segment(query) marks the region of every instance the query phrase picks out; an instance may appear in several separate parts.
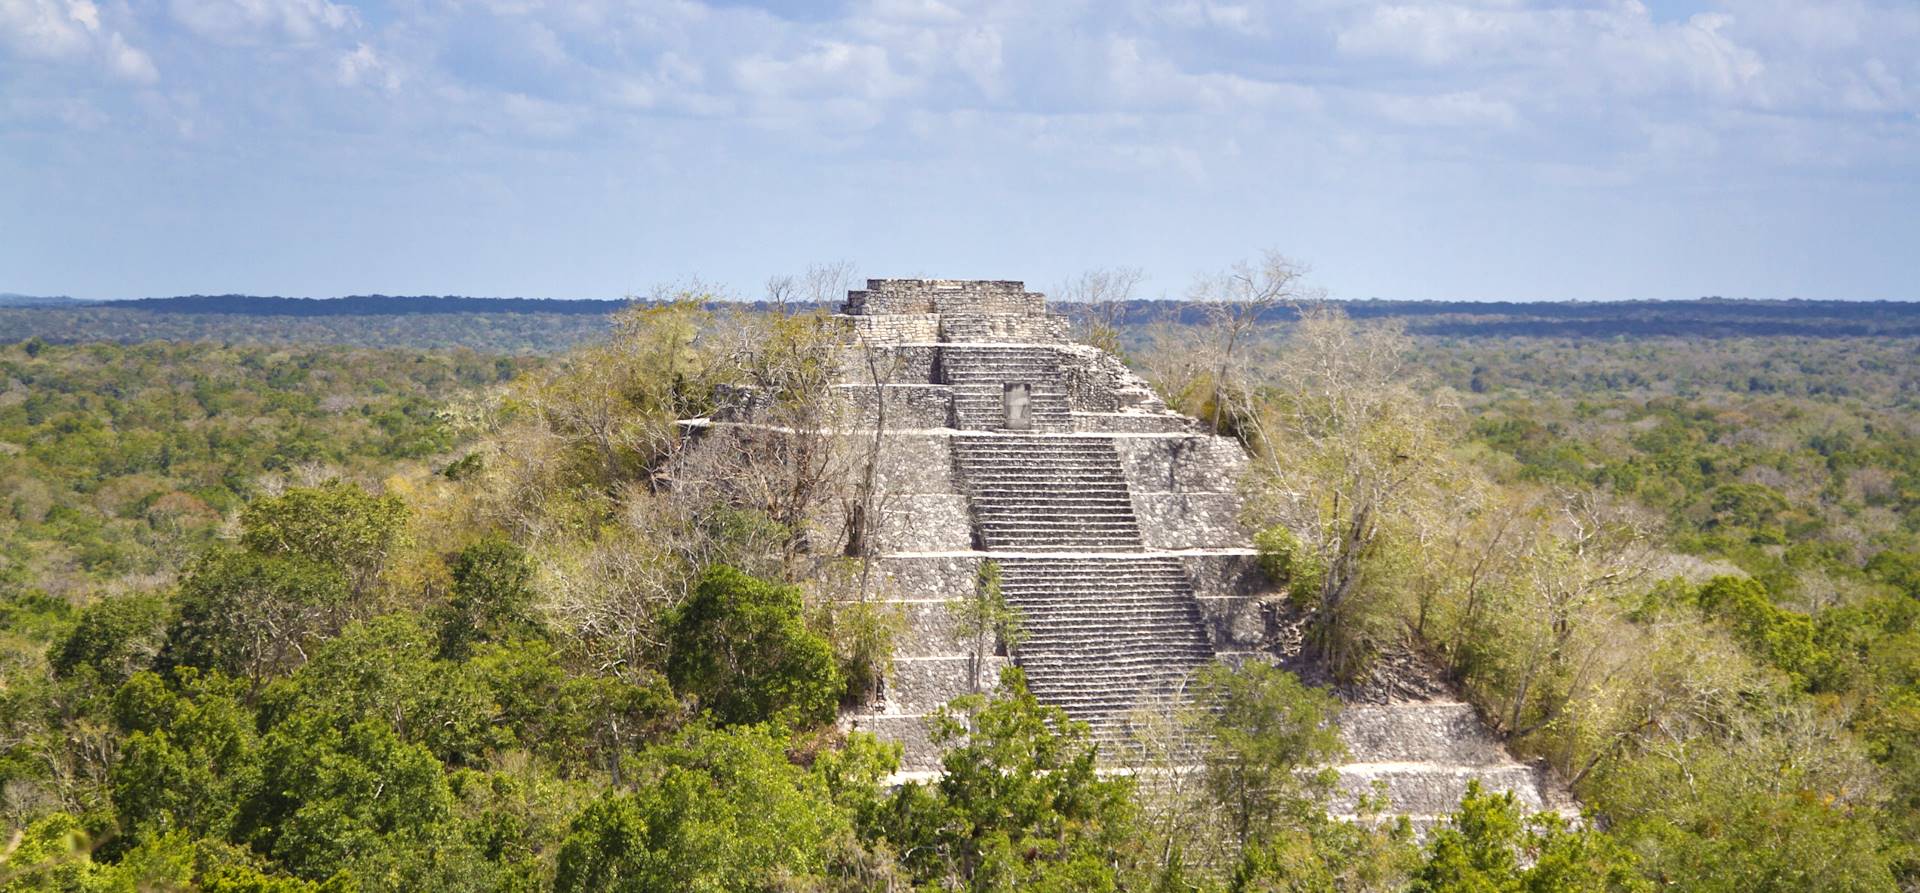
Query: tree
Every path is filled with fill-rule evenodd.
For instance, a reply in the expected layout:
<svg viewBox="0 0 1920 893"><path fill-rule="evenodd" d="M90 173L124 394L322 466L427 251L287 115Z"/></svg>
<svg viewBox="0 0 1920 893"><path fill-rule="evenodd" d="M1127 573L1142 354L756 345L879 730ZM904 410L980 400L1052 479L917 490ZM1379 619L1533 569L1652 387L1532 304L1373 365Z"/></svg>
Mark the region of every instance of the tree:
<svg viewBox="0 0 1920 893"><path fill-rule="evenodd" d="M1116 267L1089 270L1063 284L1055 295L1058 302L1079 305L1081 316L1081 330L1079 340L1116 355L1121 353L1121 325L1128 305L1146 274L1139 267Z"/></svg>
<svg viewBox="0 0 1920 893"><path fill-rule="evenodd" d="M1485 793L1477 779L1469 781L1466 795L1446 826L1436 830L1427 845L1427 860L1415 876L1412 893L1652 893L1653 885L1635 872L1635 860L1631 851L1592 827L1569 829L1561 818L1549 813L1523 817L1511 792Z"/></svg>
<svg viewBox="0 0 1920 893"><path fill-rule="evenodd" d="M334 480L317 487L290 488L279 496L255 500L241 515L241 544L256 555L297 557L338 569L347 579L356 598L368 594L391 553L403 538L409 513L405 504L397 495L375 496L352 484Z"/></svg>
<svg viewBox="0 0 1920 893"><path fill-rule="evenodd" d="M451 596L440 629L442 655L456 659L464 657L477 642L506 640L518 635L537 634L541 628L533 610L532 569L528 566L524 550L504 537L492 536L467 546L455 556L451 568Z"/></svg>
<svg viewBox="0 0 1920 893"><path fill-rule="evenodd" d="M265 724L326 723L342 733L361 721L375 717L404 743L425 745L437 761L460 766L478 762L485 753L503 744L504 732L499 726L497 700L462 663L440 660L434 636L418 617L390 613L349 627L317 649L310 660L289 677L273 684L261 699L261 714Z"/></svg>
<svg viewBox="0 0 1920 893"><path fill-rule="evenodd" d="M852 823L849 811L836 803L824 776L793 765L786 757L787 740L766 725L745 725L714 730L696 725L685 730L675 741L650 748L632 759L630 792L605 794L576 819L559 853L554 889L563 893L631 893L818 888L839 850L852 844Z"/></svg>
<svg viewBox="0 0 1920 893"><path fill-rule="evenodd" d="M102 599L87 607L70 633L49 651L49 665L56 675L65 677L84 671L105 688L117 687L133 674L151 666L164 646L171 608L164 598L148 594L134 594Z"/></svg>
<svg viewBox="0 0 1920 893"><path fill-rule="evenodd" d="M1217 357L1213 380L1214 389L1211 427L1219 433L1233 384L1235 364L1242 343L1273 309L1310 298L1315 294L1305 289L1303 281L1308 268L1272 249L1263 253L1258 262L1239 261L1220 273L1202 277L1195 284L1189 296L1191 300L1202 303L1217 340Z"/></svg>
<svg viewBox="0 0 1920 893"><path fill-rule="evenodd" d="M1338 775L1328 767L1346 753L1333 724L1339 702L1330 694L1303 686L1293 674L1261 662L1249 661L1237 667L1213 663L1198 670L1190 690L1194 700L1187 721L1205 734L1205 785L1214 803L1225 812L1231 831L1243 848L1268 836L1283 826L1300 826L1322 816Z"/></svg>
<svg viewBox="0 0 1920 893"><path fill-rule="evenodd" d="M1400 331L1383 327L1358 328L1335 308L1307 304L1287 336L1283 352L1262 367L1264 385L1257 397L1242 393L1241 428L1257 459L1251 510L1261 529L1286 525L1300 544L1291 561L1320 572L1318 585L1294 586L1293 595L1317 612L1312 633L1316 650L1346 676L1358 673L1381 631L1367 628L1377 606L1391 600L1395 556L1382 547L1398 533L1404 541L1417 540L1421 526L1439 517L1427 508L1443 475L1447 417L1444 401L1415 391L1407 364L1408 341ZM1366 585L1370 573L1378 585Z"/></svg>
<svg viewBox="0 0 1920 893"><path fill-rule="evenodd" d="M1000 569L996 561L982 561L978 574L973 598L950 602L947 607L955 623L957 634L970 645L969 658L970 690L976 694L981 690L981 674L990 656L1003 655L1019 645L1023 637L1019 610L1007 602L1002 591Z"/></svg>
<svg viewBox="0 0 1920 893"><path fill-rule="evenodd" d="M722 723L737 724L779 720L803 726L832 720L843 686L829 643L806 628L800 589L755 578L723 564L707 571L693 593L669 620L669 653L666 673L677 689L695 696L701 707Z"/></svg>
<svg viewBox="0 0 1920 893"><path fill-rule="evenodd" d="M158 662L162 666L204 668L247 679L256 691L266 680L299 666L318 642L337 632L346 621L351 601L349 582L338 568L300 555L268 556L249 551L214 551L203 558L182 584L178 597L179 607Z"/></svg>
<svg viewBox="0 0 1920 893"><path fill-rule="evenodd" d="M1133 835L1132 781L1124 777L1102 778L1096 771L1096 750L1085 724L1073 721L1059 708L1042 705L1029 693L1020 670L1008 667L993 698L968 694L942 710L934 724L933 739L944 747L941 777L936 782L903 784L873 831L890 842L918 883L976 891L1047 890L1116 890L1117 862Z"/></svg>
<svg viewBox="0 0 1920 893"><path fill-rule="evenodd" d="M114 695L115 724L128 735L109 777L110 795L123 833L135 843L181 829L198 836L225 837L233 832L239 809L258 789L260 767L254 714L243 705L244 684L221 675L184 668L175 671L172 687L152 672L136 674Z"/></svg>
<svg viewBox="0 0 1920 893"><path fill-rule="evenodd" d="M393 846L419 854L433 850L449 830L451 799L441 765L423 745L404 743L391 727L376 718L360 721L343 730L314 717L299 717L279 725L266 735L261 746L262 779L258 794L244 808L238 830L259 850L268 854L298 876L320 881L352 867L357 861Z"/></svg>

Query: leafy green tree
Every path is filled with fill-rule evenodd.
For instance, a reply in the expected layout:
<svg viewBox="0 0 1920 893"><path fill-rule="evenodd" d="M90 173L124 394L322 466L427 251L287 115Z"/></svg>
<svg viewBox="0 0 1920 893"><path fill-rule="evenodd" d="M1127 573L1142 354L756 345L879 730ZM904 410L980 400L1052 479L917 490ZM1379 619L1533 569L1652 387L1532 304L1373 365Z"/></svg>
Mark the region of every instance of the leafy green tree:
<svg viewBox="0 0 1920 893"><path fill-rule="evenodd" d="M795 724L814 724L832 720L843 686L829 642L809 630L804 622L802 593L798 588L758 579L723 564L707 571L690 597L670 618L667 675L677 689L696 697L700 705L722 723L751 723L776 719Z"/></svg>
<svg viewBox="0 0 1920 893"><path fill-rule="evenodd" d="M252 501L241 515L241 545L256 553L269 556L295 556L335 568L345 574L356 596L368 593L391 553L403 538L410 511L399 497L392 495L376 496L352 484L336 480L317 487L292 487L279 496Z"/></svg>
<svg viewBox="0 0 1920 893"><path fill-rule="evenodd" d="M1475 779L1447 825L1435 830L1427 846L1427 860L1415 876L1412 893L1651 893L1654 886L1634 871L1633 855L1618 843L1592 828L1569 829L1559 817L1549 814L1523 817L1511 792L1487 793Z"/></svg>
<svg viewBox="0 0 1920 893"><path fill-rule="evenodd" d="M1696 739L1627 761L1591 785L1591 797L1612 821L1611 834L1642 857L1641 870L1661 886L1714 893L1794 891L1894 891L1887 847L1870 810L1841 785L1853 784L1847 763L1857 759L1836 746L1814 758L1806 741L1761 738L1726 741Z"/></svg>
<svg viewBox="0 0 1920 893"><path fill-rule="evenodd" d="M717 730L693 725L673 742L650 748L631 759L632 792L605 795L580 814L559 854L554 888L561 893L632 893L818 888L840 849L853 845L850 811L834 802L826 778L792 764L787 758L785 737L766 725L739 725Z"/></svg>
<svg viewBox="0 0 1920 893"><path fill-rule="evenodd" d="M138 842L181 829L197 836L224 837L232 833L239 809L258 789L260 771L255 716L244 704L245 682L181 667L170 686L154 673L135 674L114 696L115 723L128 734L109 778L111 798L125 836Z"/></svg>
<svg viewBox="0 0 1920 893"><path fill-rule="evenodd" d="M480 647L463 668L481 683L497 708L492 721L523 749L543 757L562 778L574 778L597 770L619 779L621 757L642 743L658 739L682 720L682 709L664 678L650 672L627 678L569 672L548 644L527 639Z"/></svg>
<svg viewBox="0 0 1920 893"><path fill-rule="evenodd" d="M152 594L135 594L102 599L87 607L72 630L49 653L49 665L56 675L63 677L85 672L105 688L117 687L133 674L151 666L165 642L170 610L166 599Z"/></svg>
<svg viewBox="0 0 1920 893"><path fill-rule="evenodd" d="M1775 606L1761 583L1749 578L1724 576L1714 578L1695 591L1694 598L1703 613L1726 624L1742 646L1757 659L1780 669L1804 686L1809 677L1820 671L1830 657L1815 642L1815 627L1811 617Z"/></svg>
<svg viewBox="0 0 1920 893"><path fill-rule="evenodd" d="M533 610L534 594L531 585L532 572L523 549L501 537L493 536L468 546L456 555L451 566L452 587L450 602L441 625L442 654L455 659L464 657L476 642L503 641L518 635L537 635L541 629Z"/></svg>
<svg viewBox="0 0 1920 893"><path fill-rule="evenodd" d="M978 693L982 687L982 672L990 656L1006 654L1021 643L1023 636L1021 614L1018 608L1008 603L1002 590L1001 571L998 563L990 560L981 563L972 598L950 601L947 607L956 627L955 634L970 644L968 669L971 691Z"/></svg>
<svg viewBox="0 0 1920 893"><path fill-rule="evenodd" d="M425 745L437 759L456 765L469 764L504 743L496 699L462 663L439 660L435 638L419 619L408 615L387 615L351 626L316 650L311 660L292 675L272 686L261 699L261 716L268 726L294 722L323 722L342 732L367 719L377 719L405 742Z"/></svg>
<svg viewBox="0 0 1920 893"><path fill-rule="evenodd" d="M1133 840L1136 811L1131 778L1102 778L1096 771L1096 749L1085 724L1073 721L1059 708L1040 704L1029 691L1020 670L1008 667L994 696L966 695L941 711L933 728L934 741L943 746L942 775L936 782L904 784L871 833L888 840L917 882L942 888L981 891L1118 889L1118 862Z"/></svg>
<svg viewBox="0 0 1920 893"><path fill-rule="evenodd" d="M1419 866L1419 851L1412 841L1410 827L1400 822L1381 825L1373 822L1336 820L1322 816L1302 825L1275 829L1244 849L1227 885L1231 893L1362 893L1403 890L1413 869Z"/></svg>
<svg viewBox="0 0 1920 893"><path fill-rule="evenodd" d="M315 717L301 716L267 732L261 746L262 783L256 796L243 809L238 829L247 841L299 877L320 881L352 867L356 861L384 849L396 847L423 854L442 844L450 829L451 796L440 763L424 745L405 743L392 727L377 719L367 719L342 730Z"/></svg>
<svg viewBox="0 0 1920 893"><path fill-rule="evenodd" d="M1319 594L1318 588L1326 570L1318 563L1319 556L1305 548L1296 534L1286 526L1275 525L1254 535L1254 545L1259 551L1259 560L1262 569L1274 585L1299 594L1300 601L1309 606L1314 603Z"/></svg>
<svg viewBox="0 0 1920 893"><path fill-rule="evenodd" d="M1281 825L1298 826L1322 816L1338 775L1328 767L1346 754L1333 723L1339 703L1331 694L1305 686L1291 673L1256 660L1235 667L1216 663L1199 670L1190 689L1195 698L1188 721L1202 732L1207 742L1204 758L1206 788L1212 799L1227 815L1231 830L1242 846L1256 842Z"/></svg>
<svg viewBox="0 0 1920 893"><path fill-rule="evenodd" d="M160 666L210 669L247 679L256 686L299 665L320 641L337 632L347 619L350 594L347 580L339 570L300 555L271 556L245 551L216 551L205 556L183 582L177 597L178 609L159 660Z"/></svg>

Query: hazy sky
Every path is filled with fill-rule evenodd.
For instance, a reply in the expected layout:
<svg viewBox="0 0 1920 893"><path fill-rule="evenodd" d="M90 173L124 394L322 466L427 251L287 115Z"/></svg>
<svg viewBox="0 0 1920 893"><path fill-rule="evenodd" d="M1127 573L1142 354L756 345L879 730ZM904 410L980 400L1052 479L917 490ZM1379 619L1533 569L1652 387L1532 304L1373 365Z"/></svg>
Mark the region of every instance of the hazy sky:
<svg viewBox="0 0 1920 893"><path fill-rule="evenodd" d="M1586 299L1701 296L1920 298L1920 1L1724 0L1694 3L1363 0L1107 2L881 0L841 3L476 0L0 0L0 291L104 297L237 292L322 296L376 292L609 298L695 274L749 293L771 273L844 257L867 275L1021 278L1045 288L1089 266L1140 265L1154 293L1180 294L1195 274L1273 246L1306 262L1335 297Z"/></svg>

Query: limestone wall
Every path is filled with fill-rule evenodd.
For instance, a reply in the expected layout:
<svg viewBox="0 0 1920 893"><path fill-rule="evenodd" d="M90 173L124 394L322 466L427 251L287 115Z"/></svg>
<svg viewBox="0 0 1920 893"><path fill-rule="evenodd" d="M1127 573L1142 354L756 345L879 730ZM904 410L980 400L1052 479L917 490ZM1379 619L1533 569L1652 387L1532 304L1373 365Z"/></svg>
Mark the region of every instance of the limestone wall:
<svg viewBox="0 0 1920 893"><path fill-rule="evenodd" d="M1203 620L1217 652L1243 652L1258 648L1272 632L1264 605L1271 588L1252 551L1228 554L1182 555L1179 560L1193 583Z"/></svg>
<svg viewBox="0 0 1920 893"><path fill-rule="evenodd" d="M942 341L955 343L988 342L1046 343L1059 340L1064 332L1064 321L1056 317L1043 315L1017 316L974 314L950 314L941 316L940 333Z"/></svg>
<svg viewBox="0 0 1920 893"><path fill-rule="evenodd" d="M1231 439L1198 434L1186 436L1114 438L1128 482L1145 545L1151 549L1196 549L1243 546L1249 539L1239 520L1242 504L1240 481L1248 460L1239 444Z"/></svg>
<svg viewBox="0 0 1920 893"><path fill-rule="evenodd" d="M853 325L856 336L871 344L923 343L939 340L939 317L932 313L894 313L882 315L858 315L845 317Z"/></svg>
<svg viewBox="0 0 1920 893"><path fill-rule="evenodd" d="M877 388L867 384L848 384L835 387L853 413L850 427L871 429L880 423L879 408L883 400L886 409L885 430L945 428L949 424L953 397L952 388L944 385L918 384L883 385Z"/></svg>
<svg viewBox="0 0 1920 893"><path fill-rule="evenodd" d="M907 314L993 314L1022 316L1044 314L1044 296L1026 291L1023 282L1001 280L870 279L865 290L850 292L845 308L846 313L856 315Z"/></svg>

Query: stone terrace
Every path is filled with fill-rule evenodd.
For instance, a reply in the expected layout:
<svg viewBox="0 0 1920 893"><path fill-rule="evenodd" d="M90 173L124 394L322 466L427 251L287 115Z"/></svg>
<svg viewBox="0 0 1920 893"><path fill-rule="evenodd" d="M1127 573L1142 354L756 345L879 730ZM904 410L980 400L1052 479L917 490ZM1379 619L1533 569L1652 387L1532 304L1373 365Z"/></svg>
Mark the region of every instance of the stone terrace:
<svg viewBox="0 0 1920 893"><path fill-rule="evenodd" d="M843 717L843 724L903 742L906 771L926 772L939 765L924 722L945 701L992 681L1007 662L1023 667L1035 696L1090 724L1103 741L1120 744L1135 708L1176 698L1190 671L1217 657L1240 659L1258 652L1276 633L1262 600L1268 593L1241 523L1238 483L1247 461L1237 442L1207 434L1196 421L1172 412L1114 356L1067 341L1065 321L1048 313L1044 298L1014 281L879 279L850 294L842 315L852 345L891 356L892 378L876 387L849 367L847 397L870 410L885 398L889 412L879 476L887 507L867 534L884 552L877 564L908 624L881 702ZM1375 782L1384 783L1392 810L1423 824L1453 809L1469 778L1516 793L1529 807L1560 804L1540 770L1513 761L1465 703L1428 703L1348 707L1340 722L1354 762L1342 768L1338 812L1349 812ZM957 634L949 605L973 597L982 564L998 564L1005 599L1021 611L1025 640L981 659ZM750 411L723 419L751 425Z"/></svg>

